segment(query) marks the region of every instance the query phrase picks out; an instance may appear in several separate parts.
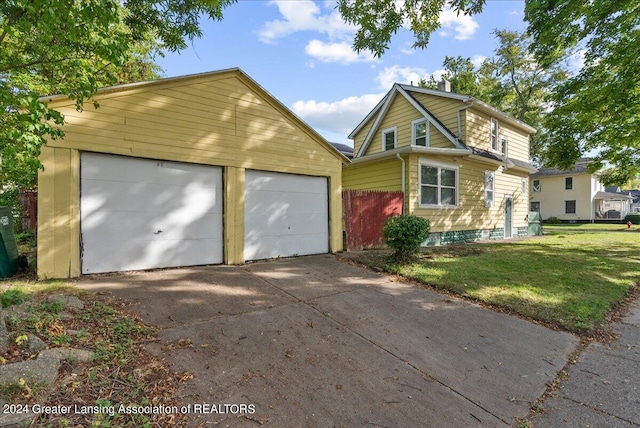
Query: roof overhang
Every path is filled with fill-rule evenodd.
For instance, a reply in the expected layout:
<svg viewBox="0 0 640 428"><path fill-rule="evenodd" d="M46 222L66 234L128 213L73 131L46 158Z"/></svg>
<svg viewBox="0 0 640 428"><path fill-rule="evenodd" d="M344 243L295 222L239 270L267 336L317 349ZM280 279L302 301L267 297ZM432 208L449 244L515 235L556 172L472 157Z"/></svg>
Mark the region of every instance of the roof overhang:
<svg viewBox="0 0 640 428"><path fill-rule="evenodd" d="M472 155L470 149L456 149L436 148L412 146L405 146L400 148L389 150L382 152L352 159L351 164L357 164L371 162L382 160L389 158L396 158L397 154L403 155L408 154L421 154L428 155L451 156L457 156L464 157Z"/></svg>
<svg viewBox="0 0 640 428"><path fill-rule="evenodd" d="M617 193L613 193L600 191L595 194L594 199L594 200L598 199L599 200L616 200L620 201L627 200L633 200L632 196Z"/></svg>

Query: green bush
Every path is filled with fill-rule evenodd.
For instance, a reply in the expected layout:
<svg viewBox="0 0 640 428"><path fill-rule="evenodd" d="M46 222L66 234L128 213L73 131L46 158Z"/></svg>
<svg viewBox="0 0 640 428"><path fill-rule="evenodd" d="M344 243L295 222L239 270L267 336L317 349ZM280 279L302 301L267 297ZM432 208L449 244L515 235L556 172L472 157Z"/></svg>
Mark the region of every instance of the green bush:
<svg viewBox="0 0 640 428"><path fill-rule="evenodd" d="M629 213L631 214L627 214L624 219L625 221L629 221L633 224L636 225L640 225L640 213Z"/></svg>
<svg viewBox="0 0 640 428"><path fill-rule="evenodd" d="M550 224L561 224L561 220L554 216L550 217L545 221L545 223Z"/></svg>
<svg viewBox="0 0 640 428"><path fill-rule="evenodd" d="M383 229L383 235L387 245L395 251L394 256L399 261L404 262L417 255L420 251L421 244L428 238L430 229L430 221L426 219L412 215L401 215L387 219Z"/></svg>

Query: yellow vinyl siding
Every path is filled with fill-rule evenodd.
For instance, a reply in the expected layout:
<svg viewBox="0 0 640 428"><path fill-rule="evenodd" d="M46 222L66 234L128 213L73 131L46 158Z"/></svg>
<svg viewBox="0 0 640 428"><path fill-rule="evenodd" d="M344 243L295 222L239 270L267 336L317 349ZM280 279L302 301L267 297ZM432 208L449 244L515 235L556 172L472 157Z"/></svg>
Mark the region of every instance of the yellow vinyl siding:
<svg viewBox="0 0 640 428"><path fill-rule="evenodd" d="M462 134L467 145L486 150L491 151L490 126L491 115L471 108L466 110L465 116L465 120L468 124L468 133ZM499 128L499 135L503 135L507 137L508 143L508 156L511 158L529 162L529 134L516 128L497 117L493 117L498 120Z"/></svg>
<svg viewBox="0 0 640 428"><path fill-rule="evenodd" d="M396 148L411 145L411 120L421 117L419 113L402 95L397 95L393 101L386 115L379 125L365 153L367 155L378 153L382 152L382 131L392 127L397 127L396 140Z"/></svg>
<svg viewBox="0 0 640 428"><path fill-rule="evenodd" d="M79 153L75 150L59 148L51 148L46 146L41 149L40 160L44 167L39 173L38 212L38 245L37 249L38 269L38 276L43 279L48 278L55 278L74 277L80 275L80 234L79 215L76 214L80 204L79 181Z"/></svg>
<svg viewBox="0 0 640 428"><path fill-rule="evenodd" d="M407 187L409 212L430 220L432 232L481 229L504 228L504 196L509 195L513 197L513 227L523 227L527 225L526 218L528 211L528 195L522 195L522 177L495 171L494 207L486 208L484 202L484 172L494 170L489 165L460 158L455 161L453 157L411 155L409 159L409 170ZM418 165L421 158L444 163L455 164L459 165L458 190L459 205L455 208L444 207L432 208L420 208L419 203L419 193L420 185L419 180Z"/></svg>
<svg viewBox="0 0 640 428"><path fill-rule="evenodd" d="M342 175L342 185L344 189L365 190L377 190L396 191L401 190L402 163L398 159L394 158L375 162L370 162L362 164L352 164L344 167Z"/></svg>
<svg viewBox="0 0 640 428"><path fill-rule="evenodd" d="M442 124L456 135L460 134L459 133L457 122L457 110L464 105L461 101L453 99L415 92L411 94L439 120ZM448 145L444 147L451 147L451 142L447 141ZM435 145L431 145L435 147L441 147Z"/></svg>
<svg viewBox="0 0 640 428"><path fill-rule="evenodd" d="M69 230L76 230L79 217L79 197L68 199L69 188L79 188L79 175L67 171L78 171L80 166L79 151L88 151L225 167L225 193L228 201L242 202L240 197L231 195L245 190L239 187L244 181L244 169L251 169L326 177L332 186L329 192L330 251L342 250L341 186L342 158L323 140L242 73L238 71L227 71L122 88L97 95L98 110L88 105L83 113L76 111L75 104L67 99L54 99L50 106L65 115L65 139L49 141L42 154L42 161L46 168L38 177L41 188L40 211L44 219L39 226L39 275L49 277L79 276L79 229L69 236ZM225 262L242 263L243 238L238 217L243 215L242 209L225 207L225 213L236 217L224 219L225 237L234 241L225 243ZM60 214L59 204L71 206L64 216ZM46 213L57 213L55 219L49 219ZM61 258L70 259L65 268ZM61 243L62 236L66 236L67 243ZM61 247L66 255L59 255ZM50 187L53 178L56 187Z"/></svg>

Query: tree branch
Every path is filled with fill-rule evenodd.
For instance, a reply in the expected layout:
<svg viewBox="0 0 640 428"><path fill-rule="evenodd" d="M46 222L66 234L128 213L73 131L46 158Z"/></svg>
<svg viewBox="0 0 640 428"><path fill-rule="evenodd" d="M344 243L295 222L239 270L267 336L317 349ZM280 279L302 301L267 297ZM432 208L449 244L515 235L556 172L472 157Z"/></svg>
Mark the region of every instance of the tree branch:
<svg viewBox="0 0 640 428"><path fill-rule="evenodd" d="M12 14L11 15L7 21L6 25L3 27L5 28L0 36L0 42L1 44L4 40L8 32L7 28L11 26L22 16L27 12L23 9L19 9Z"/></svg>

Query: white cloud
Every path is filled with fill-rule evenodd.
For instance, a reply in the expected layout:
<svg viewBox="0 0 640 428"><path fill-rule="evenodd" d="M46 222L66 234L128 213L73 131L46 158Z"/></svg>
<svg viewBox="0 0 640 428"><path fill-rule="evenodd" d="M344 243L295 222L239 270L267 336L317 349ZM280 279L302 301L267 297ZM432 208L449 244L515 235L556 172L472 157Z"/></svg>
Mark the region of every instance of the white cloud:
<svg viewBox="0 0 640 428"><path fill-rule="evenodd" d="M273 44L278 39L299 31L315 31L329 35L330 38L342 38L346 35L352 35L354 32L354 27L347 25L343 20L337 9L333 8L330 14L322 15L320 8L312 0L303 0L289 1L285 0L283 1L272 1L269 3L277 6L283 19L279 19L266 22L261 29L257 33L260 40L265 43Z"/></svg>
<svg viewBox="0 0 640 428"><path fill-rule="evenodd" d="M516 9L514 9L508 13L508 15L517 16L524 15L523 11Z"/></svg>
<svg viewBox="0 0 640 428"><path fill-rule="evenodd" d="M442 36L447 36L451 33L446 30L453 30L455 33L455 39L460 40L466 40L471 38L479 27L479 24L469 15L465 15L462 13L458 14L457 12L447 8L440 13L440 23L443 29L443 31L438 32Z"/></svg>
<svg viewBox="0 0 640 428"><path fill-rule="evenodd" d="M412 82L416 85L420 79L427 79L431 75L426 69L415 67L402 67L395 65L391 67L387 67L380 72L376 78L381 89L390 90L394 83L404 83L408 84Z"/></svg>
<svg viewBox="0 0 640 428"><path fill-rule="evenodd" d="M342 63L365 62L375 61L373 55L367 52L362 52L359 54L354 51L349 43L345 42L331 43L327 43L314 39L309 42L305 48L305 52L310 56L322 62L338 62Z"/></svg>
<svg viewBox="0 0 640 428"><path fill-rule="evenodd" d="M319 102L314 100L304 101L296 101L290 109L299 116L305 121L324 135L328 133L332 135L348 135L373 108L382 98L385 94L382 93L378 94L367 94L360 96L351 96L335 102Z"/></svg>
<svg viewBox="0 0 640 428"><path fill-rule="evenodd" d="M476 55L472 57L471 61L475 68L480 67L480 65L488 58L485 56L480 55Z"/></svg>

